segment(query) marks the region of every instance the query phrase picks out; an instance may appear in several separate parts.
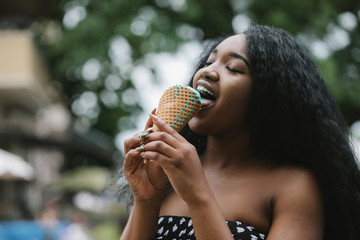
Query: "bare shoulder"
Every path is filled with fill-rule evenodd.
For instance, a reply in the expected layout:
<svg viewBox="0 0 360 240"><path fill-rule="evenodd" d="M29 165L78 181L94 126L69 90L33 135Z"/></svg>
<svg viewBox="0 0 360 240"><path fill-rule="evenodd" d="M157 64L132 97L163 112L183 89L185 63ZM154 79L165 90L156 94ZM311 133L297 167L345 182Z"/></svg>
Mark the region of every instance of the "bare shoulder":
<svg viewBox="0 0 360 240"><path fill-rule="evenodd" d="M308 170L304 168L293 166L282 166L277 169L275 174L278 181L280 181L279 188L279 194L291 195L292 194L298 194L315 193L320 191L317 179L316 178L313 173Z"/></svg>
<svg viewBox="0 0 360 240"><path fill-rule="evenodd" d="M278 210L290 208L304 208L308 209L312 206L315 208L322 208L322 200L320 187L316 178L309 170L300 167L288 166L278 168L276 173L277 183L278 184L274 196L274 200L275 205L278 209L273 210Z"/></svg>
<svg viewBox="0 0 360 240"><path fill-rule="evenodd" d="M279 236L289 236L285 239L321 239L323 230L323 210L321 192L317 179L311 172L303 168L297 167L291 167L285 166L276 170L277 186L273 201L273 220L269 235L270 239L278 239Z"/></svg>

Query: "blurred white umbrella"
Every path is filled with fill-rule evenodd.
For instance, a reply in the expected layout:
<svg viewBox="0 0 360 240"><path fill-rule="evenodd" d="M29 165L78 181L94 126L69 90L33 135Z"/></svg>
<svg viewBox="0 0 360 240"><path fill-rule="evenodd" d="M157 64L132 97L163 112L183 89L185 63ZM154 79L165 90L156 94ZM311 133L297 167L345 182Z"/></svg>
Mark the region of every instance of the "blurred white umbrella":
<svg viewBox="0 0 360 240"><path fill-rule="evenodd" d="M358 161L360 161L360 140L355 138L351 138L353 150L354 150L355 156L356 156Z"/></svg>
<svg viewBox="0 0 360 240"><path fill-rule="evenodd" d="M358 160L360 161L360 119L359 121L355 121L350 127L351 134L350 136L354 150L355 154L356 155Z"/></svg>
<svg viewBox="0 0 360 240"><path fill-rule="evenodd" d="M0 181L1 179L8 180L29 180L33 179L34 175L34 171L33 167L22 158L19 156L1 149L0 150Z"/></svg>
<svg viewBox="0 0 360 240"><path fill-rule="evenodd" d="M60 178L55 181L53 185L53 189L71 192L79 192L84 191L95 192L95 193L100 191L104 188L105 184L111 173L109 170L103 167L95 166L82 166L84 167L79 167L68 171L63 173Z"/></svg>

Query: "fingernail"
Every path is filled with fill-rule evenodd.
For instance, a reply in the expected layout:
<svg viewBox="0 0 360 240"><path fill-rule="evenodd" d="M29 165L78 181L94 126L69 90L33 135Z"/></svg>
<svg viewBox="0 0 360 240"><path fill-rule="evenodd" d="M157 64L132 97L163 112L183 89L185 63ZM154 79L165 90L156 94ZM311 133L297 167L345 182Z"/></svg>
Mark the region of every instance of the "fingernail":
<svg viewBox="0 0 360 240"><path fill-rule="evenodd" d="M140 151L144 150L144 145L139 146L141 147L136 148L136 151Z"/></svg>
<svg viewBox="0 0 360 240"><path fill-rule="evenodd" d="M147 129L146 128L145 132L150 132L154 129L151 127Z"/></svg>
<svg viewBox="0 0 360 240"><path fill-rule="evenodd" d="M138 136L138 138L142 138L148 135L150 133L148 132L142 132L144 133L140 133Z"/></svg>
<svg viewBox="0 0 360 240"><path fill-rule="evenodd" d="M153 114L149 114L150 117L155 121L159 120L158 119L158 117Z"/></svg>

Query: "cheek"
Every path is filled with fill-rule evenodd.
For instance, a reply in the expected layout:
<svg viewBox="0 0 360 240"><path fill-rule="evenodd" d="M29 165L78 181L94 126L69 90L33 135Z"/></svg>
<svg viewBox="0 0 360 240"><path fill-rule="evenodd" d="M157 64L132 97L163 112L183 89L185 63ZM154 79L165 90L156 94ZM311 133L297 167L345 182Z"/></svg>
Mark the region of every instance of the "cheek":
<svg viewBox="0 0 360 240"><path fill-rule="evenodd" d="M195 89L196 89L196 85L195 87L197 81L201 78L201 69L197 71L194 76L192 80L193 80L193 86L191 86Z"/></svg>
<svg viewBox="0 0 360 240"><path fill-rule="evenodd" d="M230 104L232 106L243 106L243 107L247 106L247 103L250 96L251 89L251 85L250 83L246 81L247 82L241 82L241 84L235 84L237 83L227 85L225 90L223 93L229 97L223 98L226 102L226 104Z"/></svg>
<svg viewBox="0 0 360 240"><path fill-rule="evenodd" d="M222 111L222 116L229 118L231 122L234 122L241 123L244 119L247 112L249 102L251 87L248 85L244 85L240 87L239 88L239 85L235 86L230 86L228 93L228 98L224 99L225 101L221 103Z"/></svg>

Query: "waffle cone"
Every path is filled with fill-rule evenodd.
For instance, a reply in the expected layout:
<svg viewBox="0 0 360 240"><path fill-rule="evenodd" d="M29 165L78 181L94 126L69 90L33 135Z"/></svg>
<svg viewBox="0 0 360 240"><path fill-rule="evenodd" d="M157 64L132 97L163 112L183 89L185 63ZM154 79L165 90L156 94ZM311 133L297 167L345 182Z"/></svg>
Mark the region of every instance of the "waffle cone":
<svg viewBox="0 0 360 240"><path fill-rule="evenodd" d="M197 114L201 108L200 95L196 90L187 86L183 86L177 85L167 89L163 94L160 99L156 115L157 116L178 132L189 122L191 118Z"/></svg>

